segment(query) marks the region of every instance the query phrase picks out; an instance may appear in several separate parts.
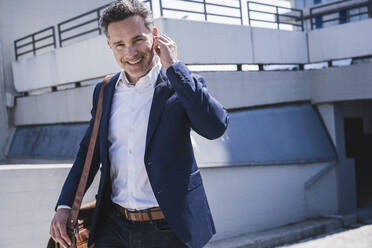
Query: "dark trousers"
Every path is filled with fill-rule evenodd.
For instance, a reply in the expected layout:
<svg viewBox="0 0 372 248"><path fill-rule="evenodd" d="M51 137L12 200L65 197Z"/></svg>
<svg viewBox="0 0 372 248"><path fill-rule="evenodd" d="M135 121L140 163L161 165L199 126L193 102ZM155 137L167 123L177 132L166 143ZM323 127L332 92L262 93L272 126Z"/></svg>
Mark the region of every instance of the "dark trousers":
<svg viewBox="0 0 372 248"><path fill-rule="evenodd" d="M119 211L115 206L113 206L111 212L102 226L100 226L96 236L95 248L169 248L182 248L186 247L177 237L175 233L169 227L165 219L161 220L155 220L151 222L135 222L127 220Z"/></svg>

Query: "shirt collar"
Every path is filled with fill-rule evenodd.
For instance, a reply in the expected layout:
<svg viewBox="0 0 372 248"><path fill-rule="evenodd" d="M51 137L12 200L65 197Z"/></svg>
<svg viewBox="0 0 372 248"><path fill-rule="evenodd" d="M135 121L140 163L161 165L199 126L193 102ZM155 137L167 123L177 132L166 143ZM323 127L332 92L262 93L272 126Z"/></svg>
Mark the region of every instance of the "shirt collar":
<svg viewBox="0 0 372 248"><path fill-rule="evenodd" d="M134 85L130 84L125 73L124 69L122 69L119 77L115 85L115 90L119 87L130 88L135 88L139 90L153 86L151 87L155 88L155 84L160 72L162 65L159 58L157 58L157 62L155 65L147 74L140 78L138 82Z"/></svg>

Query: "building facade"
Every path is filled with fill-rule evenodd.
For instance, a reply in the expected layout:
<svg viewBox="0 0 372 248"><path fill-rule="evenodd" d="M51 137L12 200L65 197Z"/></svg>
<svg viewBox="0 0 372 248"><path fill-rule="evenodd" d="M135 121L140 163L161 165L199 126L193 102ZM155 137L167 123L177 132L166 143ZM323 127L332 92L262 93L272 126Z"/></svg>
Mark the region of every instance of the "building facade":
<svg viewBox="0 0 372 248"><path fill-rule="evenodd" d="M195 21L183 12L177 16L168 9L179 7L163 1L163 6L156 0L147 3L153 8L156 26L176 41L180 59L206 79L208 89L230 112L231 121L228 129L222 137L213 141L205 140L192 131L194 150L201 171L217 230L214 241L323 216L351 214L362 219L372 206L370 174L372 158L369 151L372 131L372 41L370 12L361 20L335 25L323 25L314 17L315 28L309 28L308 2L298 1L295 7L303 10L304 29L282 30L279 23L276 28L263 28L248 24L246 3L232 0L227 19L234 19L233 23L212 19L224 13L224 9L194 9L200 12ZM0 227L0 247L13 247L17 237L19 247L39 247L48 239L49 226L58 194L88 123L94 87L105 75L119 71L103 36L97 28L97 18L106 1L101 0L67 1L9 1L0 1L1 48L0 101L2 157L7 159L0 167L0 180L5 185L0 193L5 203L1 205L3 223ZM93 184L85 200L93 198L97 184ZM339 6L333 6L332 15L337 15ZM35 158L47 162L30 164ZM338 61L349 61L340 67ZM25 224L19 230L19 219ZM8 164L21 159L21 164ZM292 69L283 71L282 66Z"/></svg>

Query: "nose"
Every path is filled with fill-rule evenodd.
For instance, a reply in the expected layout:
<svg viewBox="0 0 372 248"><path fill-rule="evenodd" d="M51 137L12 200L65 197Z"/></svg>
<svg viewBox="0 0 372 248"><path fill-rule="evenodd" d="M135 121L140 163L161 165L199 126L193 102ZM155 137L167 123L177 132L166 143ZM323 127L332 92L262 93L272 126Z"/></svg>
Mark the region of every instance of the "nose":
<svg viewBox="0 0 372 248"><path fill-rule="evenodd" d="M127 52L127 57L128 59L133 58L137 55L137 51L133 46L129 46Z"/></svg>

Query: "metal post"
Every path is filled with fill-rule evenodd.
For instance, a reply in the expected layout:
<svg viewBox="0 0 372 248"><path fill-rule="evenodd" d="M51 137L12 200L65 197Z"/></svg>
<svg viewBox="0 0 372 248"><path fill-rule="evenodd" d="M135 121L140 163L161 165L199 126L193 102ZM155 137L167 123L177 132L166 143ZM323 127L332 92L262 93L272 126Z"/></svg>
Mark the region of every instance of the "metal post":
<svg viewBox="0 0 372 248"><path fill-rule="evenodd" d="M301 12L301 26L303 32L304 30L304 23L303 10L301 10L300 14Z"/></svg>
<svg viewBox="0 0 372 248"><path fill-rule="evenodd" d="M62 43L61 32L61 24L58 24L57 28L58 26L58 34L59 42L59 46L62 47Z"/></svg>
<svg viewBox="0 0 372 248"><path fill-rule="evenodd" d="M98 25L99 35L103 34L102 33L99 23L100 17L100 9L97 9L97 23Z"/></svg>
<svg viewBox="0 0 372 248"><path fill-rule="evenodd" d="M206 0L203 0L204 10L205 21L207 21L207 13L206 4Z"/></svg>
<svg viewBox="0 0 372 248"><path fill-rule="evenodd" d="M32 34L31 38L32 36L32 46L33 54L36 55L36 51L35 40L34 34Z"/></svg>
<svg viewBox="0 0 372 248"><path fill-rule="evenodd" d="M241 0L239 0L239 7L240 13L241 25L243 25L243 20L242 11L242 7Z"/></svg>
<svg viewBox="0 0 372 248"><path fill-rule="evenodd" d="M53 45L55 49L56 47L56 41L55 32L55 28L53 25L52 29L53 39Z"/></svg>
<svg viewBox="0 0 372 248"><path fill-rule="evenodd" d="M149 0L150 6L150 10L153 11L152 0Z"/></svg>
<svg viewBox="0 0 372 248"><path fill-rule="evenodd" d="M14 41L14 46L15 54L16 62L18 60L17 47L17 43L18 42Z"/></svg>
<svg viewBox="0 0 372 248"><path fill-rule="evenodd" d="M247 5L248 19L248 23L250 27L251 25L250 18L250 14L249 3L251 2L247 1Z"/></svg>
<svg viewBox="0 0 372 248"><path fill-rule="evenodd" d="M278 6L274 6L276 7L276 17L277 29L279 30L280 29L279 22L278 8Z"/></svg>
<svg viewBox="0 0 372 248"><path fill-rule="evenodd" d="M372 18L372 0L369 0L368 3L368 14L369 18Z"/></svg>
<svg viewBox="0 0 372 248"><path fill-rule="evenodd" d="M311 30L313 30L313 21L312 8L310 8L310 21L311 25L309 26L311 26Z"/></svg>
<svg viewBox="0 0 372 248"><path fill-rule="evenodd" d="M160 10L160 16L163 16L163 9L162 0L159 0Z"/></svg>

